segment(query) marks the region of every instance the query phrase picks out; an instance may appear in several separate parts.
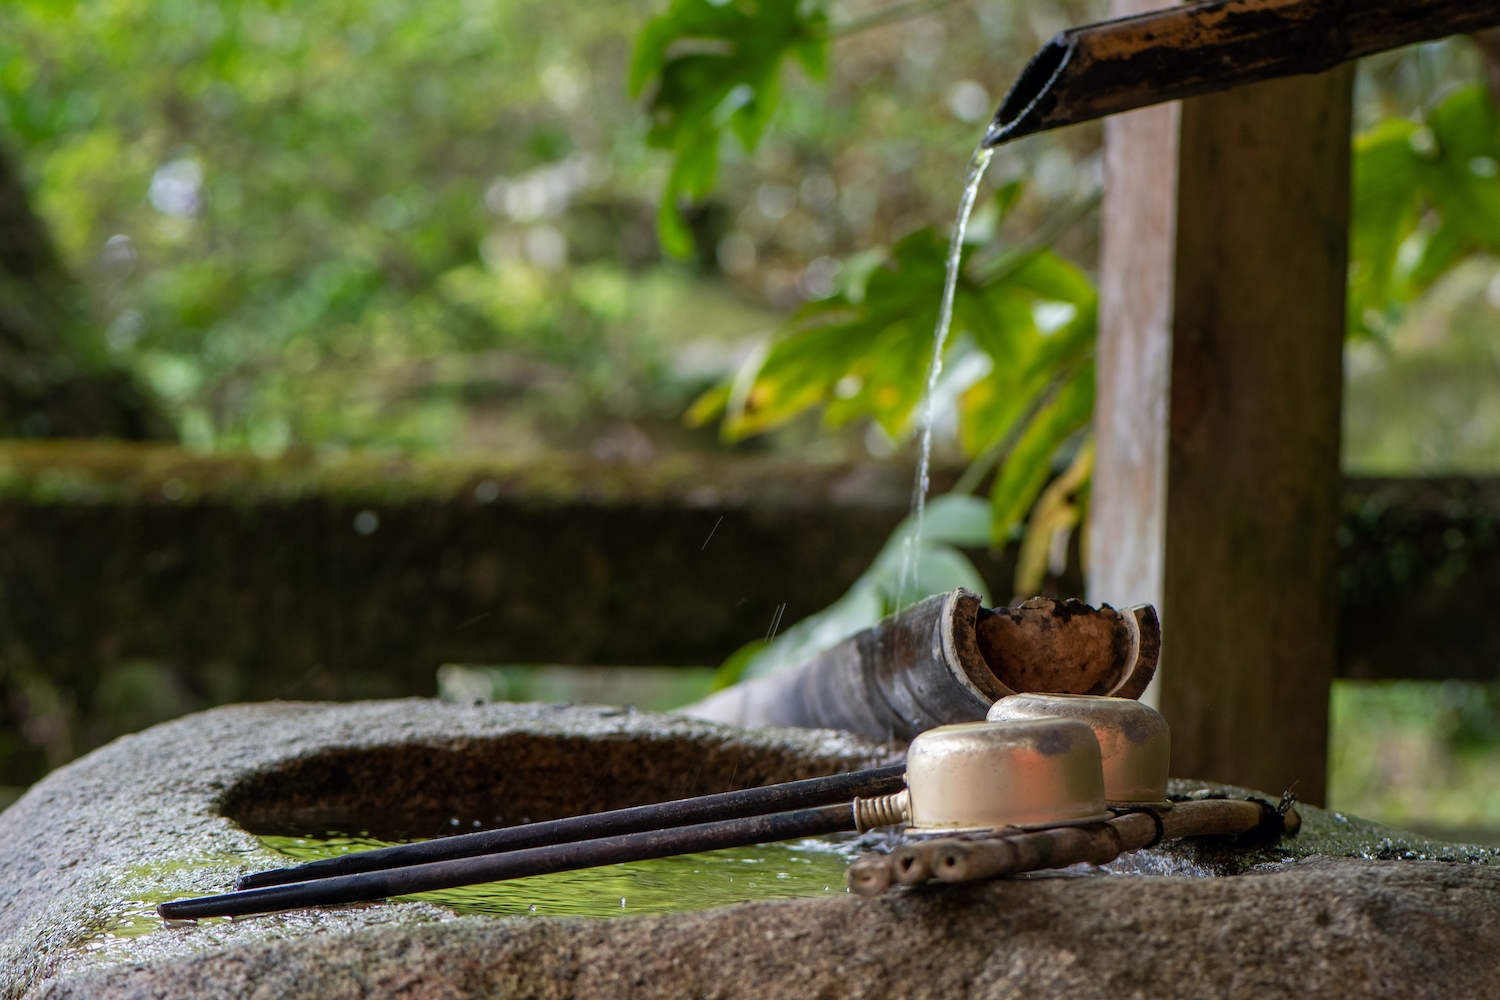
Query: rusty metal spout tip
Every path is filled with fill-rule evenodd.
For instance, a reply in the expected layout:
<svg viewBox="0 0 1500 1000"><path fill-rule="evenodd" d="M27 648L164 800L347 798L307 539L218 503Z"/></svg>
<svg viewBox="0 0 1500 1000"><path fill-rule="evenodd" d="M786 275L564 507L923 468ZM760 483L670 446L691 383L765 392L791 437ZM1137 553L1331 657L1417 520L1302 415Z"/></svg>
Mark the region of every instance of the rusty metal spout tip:
<svg viewBox="0 0 1500 1000"><path fill-rule="evenodd" d="M987 149L1042 131L1046 108L1056 102L1054 87L1063 74L1072 55L1073 45L1065 32L1055 36L1033 56L1005 96L985 134L980 146Z"/></svg>

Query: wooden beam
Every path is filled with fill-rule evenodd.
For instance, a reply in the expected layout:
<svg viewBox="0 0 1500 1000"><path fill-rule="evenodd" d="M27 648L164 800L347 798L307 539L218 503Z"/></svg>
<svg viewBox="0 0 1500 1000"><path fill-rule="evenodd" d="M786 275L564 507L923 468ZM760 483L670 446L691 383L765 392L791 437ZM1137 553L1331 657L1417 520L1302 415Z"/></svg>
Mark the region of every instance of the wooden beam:
<svg viewBox="0 0 1500 1000"><path fill-rule="evenodd" d="M1340 511L1339 433L1341 410L1353 66L1317 76L1286 78L1183 102L1180 136L1163 615L1165 659L1161 706L1173 729L1173 773L1279 791L1295 782L1304 800L1322 802L1326 775L1328 691L1334 672L1337 619L1337 533Z"/></svg>

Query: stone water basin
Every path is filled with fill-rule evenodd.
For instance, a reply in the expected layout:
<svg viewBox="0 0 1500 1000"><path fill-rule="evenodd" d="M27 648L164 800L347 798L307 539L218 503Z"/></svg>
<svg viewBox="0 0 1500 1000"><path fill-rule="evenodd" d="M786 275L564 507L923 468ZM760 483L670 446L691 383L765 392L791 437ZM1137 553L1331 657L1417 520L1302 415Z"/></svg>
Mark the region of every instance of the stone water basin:
<svg viewBox="0 0 1500 1000"><path fill-rule="evenodd" d="M889 763L894 750L841 732L739 729L665 715L591 706L496 705L471 707L406 700L338 705L277 703L215 709L124 738L49 776L0 818L0 996L61 998L210 997L906 997L1491 996L1500 969L1500 872L1495 851L1434 844L1339 815L1308 808L1304 835L1280 849L1245 852L1188 844L1141 853L1089 878L1045 877L854 898L831 879L845 863L836 843L780 845L560 876L506 883L497 900L451 895L163 927L152 909L163 898L225 890L243 872L287 864L291 853L348 849L359 844L305 841L316 830L363 831L385 838L547 818Z"/></svg>

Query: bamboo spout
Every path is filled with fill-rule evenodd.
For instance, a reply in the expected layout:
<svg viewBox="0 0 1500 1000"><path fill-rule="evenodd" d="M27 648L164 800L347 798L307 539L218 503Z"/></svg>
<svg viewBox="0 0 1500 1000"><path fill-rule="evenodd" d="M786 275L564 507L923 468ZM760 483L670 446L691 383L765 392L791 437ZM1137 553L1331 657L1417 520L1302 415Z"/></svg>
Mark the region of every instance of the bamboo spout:
<svg viewBox="0 0 1500 1000"><path fill-rule="evenodd" d="M1500 25L1500 4L1466 0L1370 0L1356 4L1335 0L1212 0L1066 30L1056 36L1034 56L1003 100L982 142L988 148L1028 135L1158 103L1210 93L1277 77L1323 72L1343 62L1401 46Z"/></svg>

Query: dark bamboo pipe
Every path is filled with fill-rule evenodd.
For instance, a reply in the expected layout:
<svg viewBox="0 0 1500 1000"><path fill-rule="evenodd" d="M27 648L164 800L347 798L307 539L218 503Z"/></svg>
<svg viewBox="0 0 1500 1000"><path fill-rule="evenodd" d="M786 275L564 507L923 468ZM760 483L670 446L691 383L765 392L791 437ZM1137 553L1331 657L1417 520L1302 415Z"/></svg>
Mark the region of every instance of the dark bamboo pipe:
<svg viewBox="0 0 1500 1000"><path fill-rule="evenodd" d="M746 789L388 847L244 876L236 884L241 890L477 856L788 811L892 794L904 788L904 764L888 767Z"/></svg>
<svg viewBox="0 0 1500 1000"><path fill-rule="evenodd" d="M1406 45L1500 25L1500 3L1488 0L1212 0L1066 30L1056 36L1034 56L1003 101L982 143L989 148L1024 136L1162 102L1201 95L1278 77L1324 72L1343 62Z"/></svg>
<svg viewBox="0 0 1500 1000"><path fill-rule="evenodd" d="M158 913L166 920L240 916L305 907L355 903L495 881L807 837L856 829L852 805L842 804L613 837L340 876L311 882L272 886L219 895L178 900L158 905Z"/></svg>
<svg viewBox="0 0 1500 1000"><path fill-rule="evenodd" d="M844 729L879 740L908 742L918 734L939 725L983 720L993 702L1021 690L1139 697L1153 676L1160 648L1160 628L1154 609L1147 604L1118 610L1038 597L1016 608L983 609L979 595L959 588L921 600L794 667L728 687L680 711L689 716L737 725Z"/></svg>

